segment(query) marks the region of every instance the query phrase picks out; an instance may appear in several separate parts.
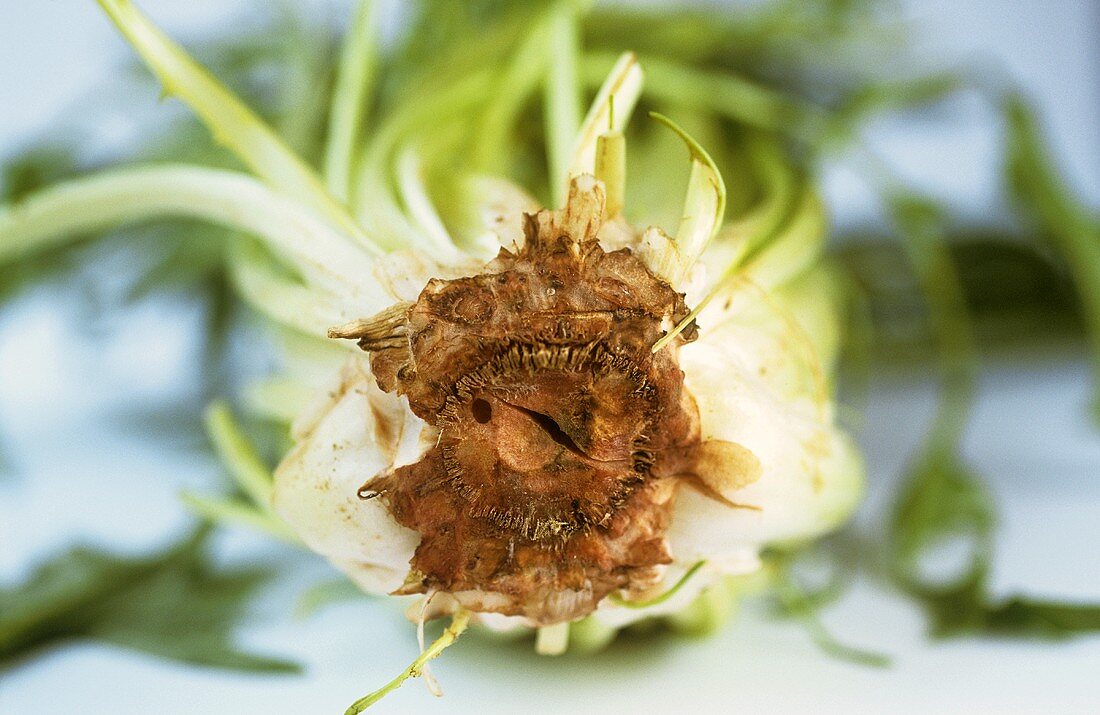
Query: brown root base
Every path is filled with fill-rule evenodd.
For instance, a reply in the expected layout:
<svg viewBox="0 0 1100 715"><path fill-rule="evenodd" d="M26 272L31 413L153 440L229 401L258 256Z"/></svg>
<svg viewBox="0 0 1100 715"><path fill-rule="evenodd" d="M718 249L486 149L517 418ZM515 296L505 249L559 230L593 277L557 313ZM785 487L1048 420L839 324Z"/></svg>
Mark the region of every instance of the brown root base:
<svg viewBox="0 0 1100 715"><path fill-rule="evenodd" d="M678 365L678 347L694 337L694 327L655 355L650 349L666 330L688 314L684 299L626 249L605 253L597 240L603 208L602 186L584 176L574 182L566 209L527 216L524 246L513 252L503 250L482 274L461 279L430 281L414 304L398 307L343 333L371 352L371 367L382 389L405 395L413 412L439 430L438 442L419 461L368 481L360 495L382 498L398 522L422 534L403 593L437 591L485 593L483 609L528 618L543 625L582 617L612 591L650 586L670 559L665 539L678 475L691 470L687 461L699 445L698 416Z"/></svg>

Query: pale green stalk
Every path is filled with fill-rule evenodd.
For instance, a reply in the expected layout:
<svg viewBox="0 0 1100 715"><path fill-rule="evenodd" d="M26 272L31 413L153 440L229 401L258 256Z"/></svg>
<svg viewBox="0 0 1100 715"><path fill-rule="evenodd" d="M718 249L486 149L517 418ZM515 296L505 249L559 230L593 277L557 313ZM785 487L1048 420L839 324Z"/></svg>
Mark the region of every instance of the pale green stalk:
<svg viewBox="0 0 1100 715"><path fill-rule="evenodd" d="M635 609L644 609L663 604L671 598L706 564L706 560L700 560L687 570L673 586L657 596L646 600L634 601L625 599L617 593L613 593L609 597L612 602L623 607Z"/></svg>
<svg viewBox="0 0 1100 715"><path fill-rule="evenodd" d="M816 262L822 253L828 231L828 222L823 203L815 190L807 186L786 225L776 237L761 247L746 263L741 271L745 277L764 288L776 287L799 275Z"/></svg>
<svg viewBox="0 0 1100 715"><path fill-rule="evenodd" d="M724 225L712 246L717 249L728 247L727 269L735 267L745 258L750 256L774 235L790 212L797 198L799 183L797 174L791 166L778 142L757 137L748 142L747 155L759 188L758 193L763 197L749 211Z"/></svg>
<svg viewBox="0 0 1100 715"><path fill-rule="evenodd" d="M329 69L329 60L325 45L316 42L318 29L311 26L302 12L288 6L283 9L284 42L283 64L286 69L278 90L278 118L273 128L288 148L298 156L313 149L321 118L327 114Z"/></svg>
<svg viewBox="0 0 1100 715"><path fill-rule="evenodd" d="M359 0L354 18L343 44L330 111L324 166L328 190L339 200L347 202L352 194L353 163L366 116L369 110L372 89L377 69L378 38L377 15L374 0Z"/></svg>
<svg viewBox="0 0 1100 715"><path fill-rule="evenodd" d="M577 10L569 0L563 0L556 7L550 19L547 31L548 41L548 70L544 87L545 121L547 141L547 155L552 205L557 208L563 204L568 181L568 173L571 150L580 126L580 95L578 75L579 30L577 20Z"/></svg>
<svg viewBox="0 0 1100 715"><path fill-rule="evenodd" d="M440 637L435 641L398 676L382 688L356 701L345 711L345 715L357 715L379 701L386 695L399 687L410 677L419 677L423 672L425 665L431 660L439 656L443 650L452 645L468 626L471 612L461 609L452 616L451 623Z"/></svg>
<svg viewBox="0 0 1100 715"><path fill-rule="evenodd" d="M477 135L472 153L472 162L479 172L501 173L509 168L510 135L526 103L538 87L545 74L549 58L545 33L540 24L528 34L502 74L497 94L487 108L478 124Z"/></svg>
<svg viewBox="0 0 1100 715"><path fill-rule="evenodd" d="M439 216L428 193L423 176L423 167L417 151L412 147L407 147L398 156L396 170L398 187L410 218L415 226L433 245L433 253L441 259L456 255L457 251L450 235Z"/></svg>
<svg viewBox="0 0 1100 715"><path fill-rule="evenodd" d="M207 497L189 492L184 492L179 496L185 506L197 515L211 522L219 524L233 524L262 532L290 544L300 544L299 540L290 528L272 515L246 503L227 499Z"/></svg>
<svg viewBox="0 0 1100 715"><path fill-rule="evenodd" d="M320 339L327 339L327 329L345 320L318 292L278 274L272 267L270 258L261 254L257 248L243 247L231 252L228 263L233 284L242 298L257 311L273 321Z"/></svg>
<svg viewBox="0 0 1100 715"><path fill-rule="evenodd" d="M272 475L238 425L227 403L218 399L207 408L204 417L207 434L214 446L220 461L228 470L234 481L249 498L263 510L269 509L272 503L273 483Z"/></svg>
<svg viewBox="0 0 1100 715"><path fill-rule="evenodd" d="M670 343L672 339L690 325L720 292L733 282L740 280L749 282L763 290L776 287L800 274L812 265L823 249L827 231L827 221L821 201L815 192L807 187L804 191L794 215L789 218L785 227L778 232L773 240L762 246L753 259L743 266L736 261L726 268L705 296L679 324L654 344L652 351L657 352Z"/></svg>
<svg viewBox="0 0 1100 715"><path fill-rule="evenodd" d="M242 398L247 411L265 419L289 425L299 416L315 395L317 391L294 379L283 376L248 385L245 389Z"/></svg>
<svg viewBox="0 0 1100 715"><path fill-rule="evenodd" d="M664 115L652 112L650 116L676 133L689 149L692 167L680 225L672 244L659 246L658 273L666 278L672 285L679 286L720 228L724 217L726 200L725 184L716 165L709 155L690 135ZM653 345L652 352L656 353L665 347L691 323L713 295L713 291L692 313Z"/></svg>
<svg viewBox="0 0 1100 715"><path fill-rule="evenodd" d="M570 622L563 622L547 626L539 627L536 632L535 651L538 655L549 656L555 656L562 655L568 649L570 630Z"/></svg>
<svg viewBox="0 0 1100 715"><path fill-rule="evenodd" d="M471 110L483 101L493 86L491 73L482 70L431 94L431 100L405 104L401 109L392 113L377 131L371 143L364 148L354 184L356 188L356 214L364 224L371 226L378 235L385 237L384 245L388 248L397 248L404 244L430 250L432 244L412 226L407 216L401 211L394 193L393 160L399 147L420 133L430 132L442 123Z"/></svg>
<svg viewBox="0 0 1100 715"><path fill-rule="evenodd" d="M647 74L646 93L652 99L691 109L706 109L751 126L790 132L794 123L811 112L809 108L797 104L788 97L725 71L721 73L708 72L650 55L638 58ZM585 84L591 86L599 84L616 59L611 53L586 53L583 68Z"/></svg>
<svg viewBox="0 0 1100 715"><path fill-rule="evenodd" d="M626 165L626 148L624 135L620 132L612 131L600 135L597 140L594 173L597 179L603 182L606 194L605 213L606 217L615 217L622 213L625 205Z"/></svg>
<svg viewBox="0 0 1100 715"><path fill-rule="evenodd" d="M170 216L196 218L253 234L288 258L307 278L330 287L355 286L354 293L377 289L363 284L363 276L371 275L371 259L312 212L242 173L180 165L160 165L111 171L55 185L0 210L0 261L59 244L73 236L98 232L131 223Z"/></svg>
<svg viewBox="0 0 1100 715"><path fill-rule="evenodd" d="M702 254L721 226L724 219L726 200L726 190L724 181L713 159L692 137L665 115L650 112L650 116L676 133L687 146L691 156L692 168L680 224L675 237L675 244L681 260L681 270L672 275L672 285L680 285L686 274Z"/></svg>
<svg viewBox="0 0 1100 715"><path fill-rule="evenodd" d="M614 66L604 80L574 141L569 169L569 177L594 172L598 138L604 133L623 133L641 93L644 80L642 69L633 53L620 54Z"/></svg>
<svg viewBox="0 0 1100 715"><path fill-rule="evenodd" d="M209 520L219 523L234 523L265 532L290 543L299 542L292 530L272 511L273 491L273 476L239 426L227 404L219 399L209 406L204 416L207 435L213 444L220 463L226 467L234 482L249 501L205 496L187 492L180 495L186 506Z"/></svg>
<svg viewBox="0 0 1100 715"><path fill-rule="evenodd" d="M250 169L274 187L317 210L342 230L360 240L368 250L379 252L377 245L367 236L342 205L332 198L314 172L282 142L275 132L234 95L162 32L127 0L96 0L163 84L165 94L177 96L190 106L212 133L216 141L232 150Z"/></svg>

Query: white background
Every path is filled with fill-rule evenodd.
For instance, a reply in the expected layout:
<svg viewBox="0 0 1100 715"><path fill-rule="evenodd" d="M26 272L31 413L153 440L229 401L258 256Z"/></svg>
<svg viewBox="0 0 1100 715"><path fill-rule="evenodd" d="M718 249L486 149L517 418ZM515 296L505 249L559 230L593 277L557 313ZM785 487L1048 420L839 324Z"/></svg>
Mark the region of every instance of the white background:
<svg viewBox="0 0 1100 715"><path fill-rule="evenodd" d="M844 640L894 654L895 665L884 672L836 662L817 652L798 625L774 621L753 608L723 633L706 641L639 641L614 648L598 660L537 658L528 647L468 638L437 665L448 697L436 702L415 682L379 705L378 712L680 712L690 709L795 712L1095 712L1100 698L1100 636L1055 645L971 640L931 644L923 638L923 620L910 602L860 582L825 618ZM45 295L39 290L0 314L0 430L16 460L16 476L0 480L0 584L20 578L30 564L80 538L135 552L170 538L184 523L175 495L180 487L214 483L218 469L186 444L171 447L125 436L99 415L183 397L194 380L193 315L166 302L145 303L115 323L107 343L81 335L77 295ZM309 668L302 677L259 677L190 668L91 643L59 648L0 674L0 713L175 713L208 712L335 713L400 670L416 650L411 627L391 608L375 602L334 607L305 622L288 617L297 590L328 574L314 558L287 555L241 534L224 542L226 560L277 560L291 575L263 603L241 639L252 647L298 659ZM966 456L992 483L1002 514L995 588L1069 598L1099 597L1100 433L1087 421L1088 376L1079 353L986 369L979 408L967 441ZM937 61L956 59L1005 67L1039 102L1060 158L1076 186L1095 202L1100 195L1100 86L1096 8L1086 1L1036 2L981 0L974 2L909 2L908 11L925 31L927 56ZM91 1L0 1L0 155L7 155L84 97L127 56L125 48ZM906 175L968 212L989 212L995 205L996 124L978 109L966 109L952 131L881 124L872 138ZM898 473L929 419L934 397L925 379L878 386L867 409L861 436L873 488L858 524L873 535ZM195 36L243 17L238 0L144 0L143 7L174 35ZM875 215L863 190L841 166L828 172L827 194L838 223L856 222ZM345 4L312 1L335 19L346 13ZM173 325L149 340L151 326Z"/></svg>

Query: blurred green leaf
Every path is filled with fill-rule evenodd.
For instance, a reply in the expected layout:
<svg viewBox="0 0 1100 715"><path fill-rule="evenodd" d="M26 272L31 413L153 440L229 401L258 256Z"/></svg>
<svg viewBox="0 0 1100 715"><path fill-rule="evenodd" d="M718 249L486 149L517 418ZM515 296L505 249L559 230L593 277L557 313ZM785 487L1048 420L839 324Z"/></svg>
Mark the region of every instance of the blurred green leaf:
<svg viewBox="0 0 1100 715"><path fill-rule="evenodd" d="M931 633L938 637L954 637L980 635L1017 638L1060 639L1077 634L1100 631L1100 605L1063 602L1016 596L1000 600L992 600L987 593L987 573L984 566L951 586L940 588L925 587L918 592L931 621Z"/></svg>
<svg viewBox="0 0 1100 715"><path fill-rule="evenodd" d="M774 571L774 592L782 615L795 619L801 623L814 643L822 652L831 657L860 665L879 668L888 667L891 663L891 658L885 654L845 644L835 637L820 619L822 610L843 595L844 585L838 571L834 571L833 576L827 583L816 589L807 589L801 584L796 572L800 558L811 553L805 549L791 551L772 550L765 557Z"/></svg>
<svg viewBox="0 0 1100 715"><path fill-rule="evenodd" d="M978 358L967 307L955 266L945 244L941 216L936 207L921 198L894 188L885 199L929 310L929 320L935 336L939 378L941 383L940 402L923 450L903 482L890 526L891 570L895 579L911 592L919 593L924 582L920 560L925 553L946 542L965 538L971 545L969 572L983 568L989 556L993 519L993 502L975 474L966 467L959 456L959 444L971 409Z"/></svg>
<svg viewBox="0 0 1100 715"><path fill-rule="evenodd" d="M994 507L990 496L974 473L964 465L959 454L960 442L971 408L977 369L977 353L965 300L956 269L945 244L941 216L936 207L919 197L894 187L886 197L887 208L903 240L903 245L928 308L936 344L938 370L941 382L940 403L921 454L905 477L890 524L890 571L897 584L918 598L933 588L936 578L922 573L922 558L936 547L961 540L968 548L961 584L984 572L990 557ZM968 593L976 599L965 606L969 609L981 608L976 598L985 594L980 583Z"/></svg>
<svg viewBox="0 0 1100 715"><path fill-rule="evenodd" d="M1007 125L1005 171L1010 190L1022 212L1048 234L1050 241L1066 262L1079 296L1090 342L1095 395L1094 406L1096 417L1100 420L1100 217L1078 199L1054 166L1050 148L1043 140L1034 112L1023 98L1011 94L1004 101L1003 109Z"/></svg>
<svg viewBox="0 0 1100 715"><path fill-rule="evenodd" d="M120 557L96 549L76 548L43 564L24 583L0 592L0 665L9 664L45 646L69 639L96 639L170 659L201 665L252 671L297 672L298 665L285 660L247 653L232 645L232 632L244 620L247 601L273 576L267 569L215 570L207 553L207 530L201 530L160 554L144 558Z"/></svg>
<svg viewBox="0 0 1100 715"><path fill-rule="evenodd" d="M299 597L295 609L295 615L299 618L306 618L312 616L332 604L354 601L360 601L371 597L345 576L330 581L326 581L315 584L302 592Z"/></svg>
<svg viewBox="0 0 1100 715"><path fill-rule="evenodd" d="M906 79L885 79L871 78L850 88L836 99L831 111L824 117L818 140L822 151L833 151L842 147L857 134L860 129L876 115L891 112L911 112L940 102L967 86L962 75L954 72L943 72Z"/></svg>
<svg viewBox="0 0 1100 715"><path fill-rule="evenodd" d="M1037 245L1040 237L981 227L961 227L945 232L945 246L957 271L977 341L985 353L1045 345L1059 346L1076 339L1081 331L1078 306L1071 279L1058 259ZM884 362L926 362L934 357L935 345L925 300L903 248L884 234L855 234L841 237L833 256L846 267L861 300L859 317L866 323L856 328L871 333L866 340L881 368ZM849 344L853 336L849 328Z"/></svg>
<svg viewBox="0 0 1100 715"><path fill-rule="evenodd" d="M911 595L920 600L930 618L932 635L1060 636L1100 629L1100 605L1056 603L1021 596L998 602L989 594L988 571L992 557L995 507L991 496L978 476L965 465L959 454L961 437L971 408L977 367L977 353L962 285L945 243L941 217L935 207L911 195L893 193L887 200L928 305L937 341L942 388L940 405L922 454L915 463L903 485L890 526L890 568L895 581ZM966 547L965 563L953 579L926 573L922 559L939 547L959 543Z"/></svg>
<svg viewBox="0 0 1100 715"><path fill-rule="evenodd" d="M924 581L920 573L920 557L937 546L956 539L966 540L970 544L971 562L967 568L969 574L983 571L991 553L991 536L994 523L992 500L977 476L962 463L951 446L934 447L919 459L911 470L897 502L891 523L892 547L892 566L896 578L907 587L919 590Z"/></svg>
<svg viewBox="0 0 1100 715"><path fill-rule="evenodd" d="M7 161L0 176L0 203L16 202L36 190L75 174L78 168L78 162L75 148L51 139L39 145L31 147Z"/></svg>

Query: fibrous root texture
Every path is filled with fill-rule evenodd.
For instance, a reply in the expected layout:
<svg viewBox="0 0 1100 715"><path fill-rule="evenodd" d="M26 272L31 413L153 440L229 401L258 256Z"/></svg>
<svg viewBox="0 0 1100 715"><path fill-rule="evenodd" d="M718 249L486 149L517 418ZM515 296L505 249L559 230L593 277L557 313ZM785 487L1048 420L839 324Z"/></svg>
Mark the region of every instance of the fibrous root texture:
<svg viewBox="0 0 1100 715"><path fill-rule="evenodd" d="M605 253L597 239L604 211L602 185L585 176L573 182L566 208L526 216L524 245L501 253L478 275L452 280L430 280L415 302L398 305L360 324L352 336L370 353L371 369L382 389L406 396L413 412L438 430L438 440L418 461L369 479L359 496L382 499L397 521L422 535L405 585L398 593L448 592L471 610L523 616L542 626L587 615L610 592L651 586L670 559L665 538L676 488L700 454L698 416L676 360L681 344L694 338L694 327L657 354L651 346L689 312L682 297L626 248Z"/></svg>

